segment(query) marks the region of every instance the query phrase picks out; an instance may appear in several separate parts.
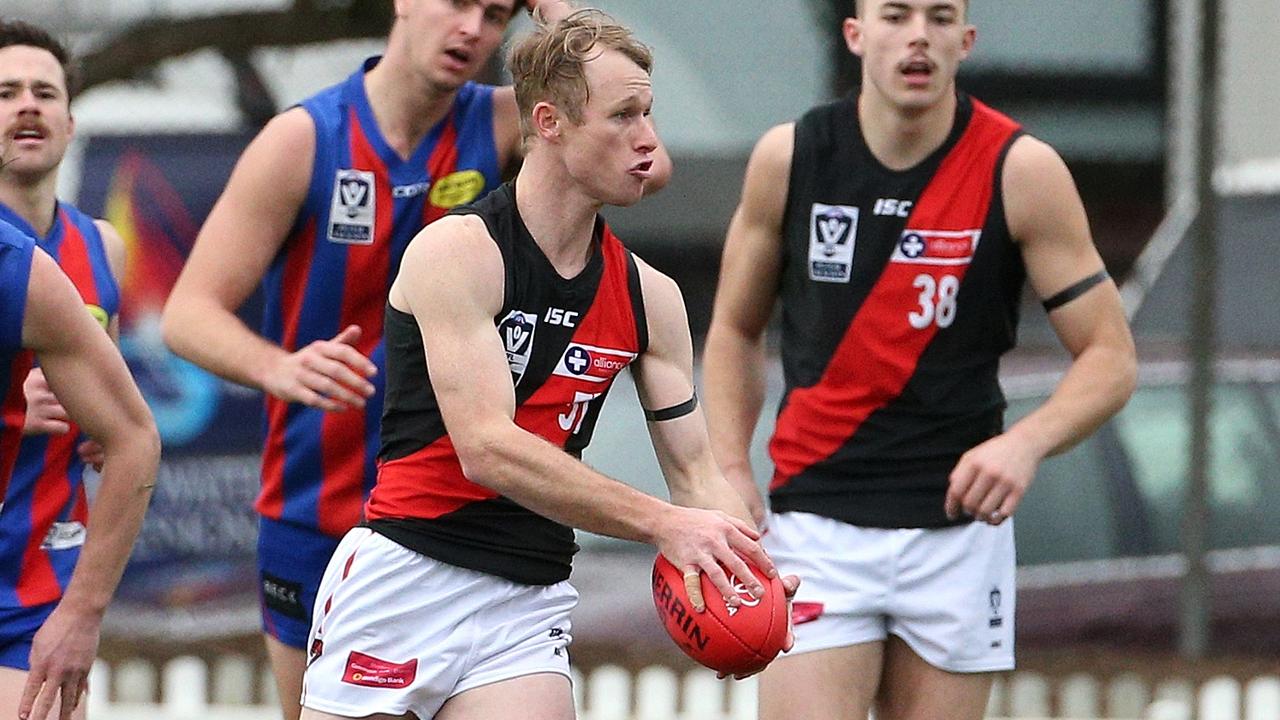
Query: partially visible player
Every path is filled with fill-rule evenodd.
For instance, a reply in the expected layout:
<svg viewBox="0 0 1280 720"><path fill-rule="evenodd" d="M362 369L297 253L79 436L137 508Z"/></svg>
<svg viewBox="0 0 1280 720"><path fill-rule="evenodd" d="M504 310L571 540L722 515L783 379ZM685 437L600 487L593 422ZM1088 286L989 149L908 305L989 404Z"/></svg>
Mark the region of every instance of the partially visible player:
<svg viewBox="0 0 1280 720"><path fill-rule="evenodd" d="M398 0L384 56L370 59L349 78L275 117L246 149L201 231L164 311L164 339L176 353L223 378L266 392L266 437L263 455L258 556L266 642L286 718L295 718L305 657L303 652L317 583L340 536L360 519L360 508L372 485L382 403L383 311L387 292L408 241L420 229L449 210L493 190L522 153L514 90L472 82L501 42L512 14L533 3L518 0ZM265 292L265 316L259 334L234 313L260 284ZM540 0L536 10L553 19L569 12L563 0ZM654 178L663 179L670 162L659 152Z"/></svg>
<svg viewBox="0 0 1280 720"><path fill-rule="evenodd" d="M123 242L107 223L94 220L56 198L57 171L74 128L69 105L74 81L66 48L44 29L18 21L0 21L0 120L7 150L0 172L0 218L34 238L38 246L56 260L80 293L85 311L116 337L119 300L117 274L123 265ZM29 371L23 384L27 404L22 441L6 493L0 496L0 669L0 697L16 699L33 661L38 659L31 649L39 629L54 611L67 588L85 539L88 510L82 479L85 461L102 464L102 445L83 438L51 389L40 366ZM116 494L125 487L116 483L107 493Z"/></svg>
<svg viewBox="0 0 1280 720"><path fill-rule="evenodd" d="M1047 144L1024 134L1015 122L956 89L956 71L976 41L966 0L859 0L843 27L847 47L862 60L862 84L856 92L765 133L749 160L740 203L729 227L704 365L708 412L717 458L762 523L767 516L749 464L748 447L763 404L764 334L775 304L782 305L782 363L787 387L769 449L773 463L766 547L781 569L805 580L797 599L795 651L766 668L760 679L760 716L766 720L866 718L872 706L879 720L977 720L985 711L994 672L1013 669L1015 569L1012 518L1042 459L1073 446L1123 406L1134 386L1136 355L1117 293L1093 244L1081 200L1065 164ZM1050 321L1073 362L1051 397L1037 410L1004 429L1004 399L997 380L999 357L1014 345L1023 280L1043 299Z"/></svg>
<svg viewBox="0 0 1280 720"><path fill-rule="evenodd" d="M304 719L392 718L569 720L574 715L567 650L577 593L568 582L575 527L656 545L696 589L704 572L731 604L741 603L735 584L758 596L762 589L743 559L773 573L742 502L716 467L694 394L691 339L681 294L674 282L630 254L597 213L603 205L629 206L642 199L659 147L651 118L650 52L625 29L595 11L580 11L521 40L510 61L529 151L515 181L422 230L407 250L387 304L387 401L377 482L366 507L367 523L349 532L328 565L315 611L303 699ZM614 378L630 366L674 505L596 473L579 460Z"/></svg>
<svg viewBox="0 0 1280 720"><path fill-rule="evenodd" d="M79 292L47 254L36 248L34 239L0 220L0 369L9 371L0 442L0 489L5 491L21 437L23 418L22 385L36 355L53 391L75 421L102 445L102 482L88 519L89 530L79 561L59 602L32 637L22 618L0 617L0 656L7 660L28 652L30 671L0 668L0 714L42 720L52 712L62 720L69 720L80 704L88 674L96 654L102 617L115 589L144 516L159 460L159 439L154 422L123 361L103 328L86 310ZM0 556L0 568L9 574L21 557Z"/></svg>

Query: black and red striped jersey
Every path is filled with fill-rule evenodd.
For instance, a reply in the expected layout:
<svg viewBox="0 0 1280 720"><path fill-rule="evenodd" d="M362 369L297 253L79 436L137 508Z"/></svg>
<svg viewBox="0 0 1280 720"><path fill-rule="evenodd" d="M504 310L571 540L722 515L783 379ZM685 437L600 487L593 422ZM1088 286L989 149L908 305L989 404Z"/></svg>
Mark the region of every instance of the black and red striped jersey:
<svg viewBox="0 0 1280 720"><path fill-rule="evenodd" d="M1024 266L1007 228L1000 190L1003 160L1020 130L1015 122L961 93L952 130L942 146L916 166L899 172L886 168L871 153L861 132L855 95L811 110L796 123L789 192L783 222L785 246L779 291L782 303L782 356L786 385L769 451L776 467L769 491L773 510L811 512L858 525L877 527L932 527L950 524L942 509L948 476L961 454L1001 431L1005 402L997 381L998 357L1014 345Z"/></svg>
<svg viewBox="0 0 1280 720"><path fill-rule="evenodd" d="M562 278L529 234L516 209L514 185L509 183L473 204L454 211L481 216L501 253L505 269L504 302L493 323L504 347L516 398L515 424L578 457L589 442L604 399L617 374L647 349L648 335L637 267L632 256L599 217L596 224L593 254L584 269L574 278ZM421 335L415 318L388 305L385 329L387 352L387 386L377 480L365 510L368 526L404 546L441 561L529 584L551 584L568 578L576 546L572 529L535 513L465 477L436 402L427 369Z"/></svg>

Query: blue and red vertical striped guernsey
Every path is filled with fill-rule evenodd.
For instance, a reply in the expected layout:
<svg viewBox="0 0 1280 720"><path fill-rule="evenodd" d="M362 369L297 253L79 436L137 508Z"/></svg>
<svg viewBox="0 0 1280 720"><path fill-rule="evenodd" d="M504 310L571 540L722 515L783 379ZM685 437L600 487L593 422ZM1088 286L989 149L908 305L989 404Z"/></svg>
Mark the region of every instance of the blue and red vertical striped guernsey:
<svg viewBox="0 0 1280 720"><path fill-rule="evenodd" d="M33 354L22 347L22 332L35 240L9 224L0 220L0 372L6 383L0 417L0 500L5 495L17 456L25 414L25 399L22 386L33 362Z"/></svg>
<svg viewBox="0 0 1280 720"><path fill-rule="evenodd" d="M962 453L1001 431L1004 400L997 381L998 357L1013 345L1024 266L1006 225L1001 194L1001 168L1008 149L1021 132L1017 123L961 93L951 134L938 150L914 167L899 172L883 166L868 149L861 133L855 96L814 109L797 123L784 227L787 240L780 291L783 302L782 360L788 386L769 448L776 468L770 488L773 510L817 513L856 525L882 527L930 527L951 524L942 511L948 475Z"/></svg>
<svg viewBox="0 0 1280 720"><path fill-rule="evenodd" d="M420 229L455 206L476 199L499 185L500 171L493 129L492 87L469 82L458 90L451 112L436 125L407 159L400 157L382 137L364 89L364 74L378 62L376 57L343 82L302 102L316 125L316 152L310 189L288 239L266 274L263 334L290 352L333 336L350 323L364 330L357 348L377 364L376 393L363 411L329 413L267 397L262 474L263 486L255 507L263 516L339 536L359 521L363 502L374 481L385 364L383 329L385 300L407 244Z"/></svg>
<svg viewBox="0 0 1280 720"><path fill-rule="evenodd" d="M74 568L84 536L88 509L82 479L84 468L75 448L83 438L74 422L66 435L37 435L23 438L0 518L0 557L21 558L17 565L0 564L0 607L29 607L59 600ZM45 238L36 238L38 246L54 258L76 287L90 312L105 326L119 311L120 291L109 265L101 236L92 218L70 205L59 203L53 226ZM0 217L34 237L36 231L8 208L0 204Z"/></svg>

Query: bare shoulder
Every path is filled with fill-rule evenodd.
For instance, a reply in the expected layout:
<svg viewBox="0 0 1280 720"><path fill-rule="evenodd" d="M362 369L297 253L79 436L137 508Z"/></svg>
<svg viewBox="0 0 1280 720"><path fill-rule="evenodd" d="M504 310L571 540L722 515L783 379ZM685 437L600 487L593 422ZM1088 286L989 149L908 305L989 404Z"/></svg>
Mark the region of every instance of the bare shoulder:
<svg viewBox="0 0 1280 720"><path fill-rule="evenodd" d="M28 281L27 298L23 322L23 345L37 352L58 348L69 335L66 329L70 320L88 314L83 312L80 296L54 259L37 247L33 254L31 269Z"/></svg>
<svg viewBox="0 0 1280 720"><path fill-rule="evenodd" d="M1015 184L1019 187L1030 185L1033 189L1042 180L1045 173L1053 175L1069 174L1065 163L1057 152L1047 143L1031 135L1023 135L1016 140L1010 148L1005 161L1004 172L1006 185Z"/></svg>
<svg viewBox="0 0 1280 720"><path fill-rule="evenodd" d="M795 123L786 123L773 127L764 133L755 145L750 160L751 166L765 172L789 172L794 150Z"/></svg>
<svg viewBox="0 0 1280 720"><path fill-rule="evenodd" d="M268 122L247 147L236 168L236 175L249 175L254 178L278 183L278 190L290 191L300 186L304 189L309 181L314 161L316 145L315 121L307 111L299 106L290 109L278 115Z"/></svg>
<svg viewBox="0 0 1280 720"><path fill-rule="evenodd" d="M124 241L114 226L104 219L95 219L94 224L98 230L112 275L118 282L122 281L126 262L126 249Z"/></svg>
<svg viewBox="0 0 1280 720"><path fill-rule="evenodd" d="M674 279L636 257L649 340L649 355L668 355L673 352L692 352L686 308L681 289Z"/></svg>
<svg viewBox="0 0 1280 720"><path fill-rule="evenodd" d="M681 290L673 278L658 270L633 253L640 280L641 291L647 311L655 309L668 309L677 304L683 311L683 298Z"/></svg>
<svg viewBox="0 0 1280 720"><path fill-rule="evenodd" d="M1002 191L1010 232L1017 241L1023 242L1035 239L1056 225L1074 227L1085 222L1082 203L1068 167L1059 154L1049 144L1030 136L1023 136L1014 142L1007 155L1003 170Z"/></svg>
<svg viewBox="0 0 1280 720"><path fill-rule="evenodd" d="M738 214L748 227L770 229L780 226L789 187L789 180L794 148L795 123L788 123L772 127L758 140L750 156L744 180Z"/></svg>
<svg viewBox="0 0 1280 720"><path fill-rule="evenodd" d="M282 150L306 150L313 153L315 145L315 122L310 113L300 106L295 106L277 115L268 122L259 133L253 142L275 146Z"/></svg>
<svg viewBox="0 0 1280 720"><path fill-rule="evenodd" d="M399 310L407 310L414 304L408 299L445 288L474 292L485 300L496 298L500 306L504 276L501 254L484 221L478 215L447 215L423 228L408 244L390 294L391 304ZM485 288L498 287L496 295Z"/></svg>

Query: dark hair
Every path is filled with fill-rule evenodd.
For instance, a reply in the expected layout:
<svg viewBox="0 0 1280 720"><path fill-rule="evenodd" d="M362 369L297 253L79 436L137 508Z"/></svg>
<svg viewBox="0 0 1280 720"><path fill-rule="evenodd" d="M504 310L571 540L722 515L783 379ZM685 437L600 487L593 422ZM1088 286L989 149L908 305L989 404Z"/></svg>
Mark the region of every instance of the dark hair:
<svg viewBox="0 0 1280 720"><path fill-rule="evenodd" d="M861 14L858 9L866 0L854 0L853 4L854 6L854 17L861 17ZM969 2L969 0L960 0L963 10L967 13Z"/></svg>
<svg viewBox="0 0 1280 720"><path fill-rule="evenodd" d="M79 76L73 60L66 46L48 31L41 27L20 20L0 19L0 49L15 46L29 46L47 51L54 56L63 69L68 100L78 91Z"/></svg>

